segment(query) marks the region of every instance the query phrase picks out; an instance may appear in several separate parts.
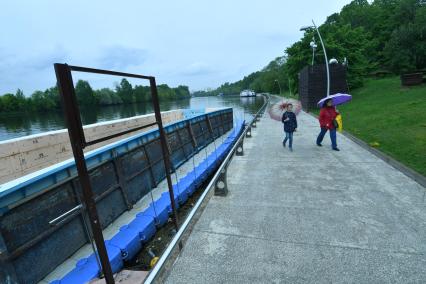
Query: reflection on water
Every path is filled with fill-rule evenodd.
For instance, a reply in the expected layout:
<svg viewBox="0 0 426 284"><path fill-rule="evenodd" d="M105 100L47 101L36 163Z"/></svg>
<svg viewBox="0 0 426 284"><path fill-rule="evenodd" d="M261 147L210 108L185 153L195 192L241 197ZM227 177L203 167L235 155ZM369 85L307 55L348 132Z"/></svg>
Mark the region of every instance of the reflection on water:
<svg viewBox="0 0 426 284"><path fill-rule="evenodd" d="M55 130L66 128L62 112L58 112L36 113L12 114L0 114L0 141ZM263 98L252 98L254 97L241 98L238 96L230 97L209 97L193 98L185 100L162 102L160 105L161 111L188 108L199 109L203 108L230 107L234 108L234 118L239 119L248 119L250 114L254 113L259 109L263 102ZM150 102L145 104L119 105L115 106L95 107L86 108L80 109L83 125L140 115L154 112Z"/></svg>

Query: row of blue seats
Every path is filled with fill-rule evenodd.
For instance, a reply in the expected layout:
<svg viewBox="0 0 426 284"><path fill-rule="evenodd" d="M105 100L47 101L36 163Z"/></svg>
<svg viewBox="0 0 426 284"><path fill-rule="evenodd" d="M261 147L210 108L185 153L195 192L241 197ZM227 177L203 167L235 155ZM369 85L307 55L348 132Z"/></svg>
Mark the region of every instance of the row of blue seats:
<svg viewBox="0 0 426 284"><path fill-rule="evenodd" d="M155 235L157 228L161 227L167 223L169 217L172 213L171 203L168 191L164 192L159 199L150 204L148 208L138 214L129 224L122 226L117 234L109 240L105 241L107 251L113 273L119 272L123 266L125 261L132 259L141 250L142 246L146 243ZM227 155L244 128L244 121L239 121L223 143L195 168L184 177L179 180L178 183L173 185L175 204L177 208L183 205L194 193L207 179L220 164ZM94 253L88 257L78 261L75 268L61 279L50 282L53 284L69 284L86 283L99 276L100 271Z"/></svg>

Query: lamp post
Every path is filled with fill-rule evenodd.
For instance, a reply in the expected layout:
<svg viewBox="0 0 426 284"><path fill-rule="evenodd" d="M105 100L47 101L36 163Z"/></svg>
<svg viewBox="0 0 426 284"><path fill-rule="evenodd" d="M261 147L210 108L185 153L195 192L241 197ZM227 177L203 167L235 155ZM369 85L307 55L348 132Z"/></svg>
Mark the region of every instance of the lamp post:
<svg viewBox="0 0 426 284"><path fill-rule="evenodd" d="M281 90L281 87L279 82L276 78L275 82L277 82L279 87L280 92L280 96L282 92Z"/></svg>
<svg viewBox="0 0 426 284"><path fill-rule="evenodd" d="M313 28L314 29L315 29L319 37L322 47L324 53L326 69L327 73L327 98L330 94L330 76L329 71L328 60L325 47L320 33L319 30L313 20L312 21L313 25L311 26L305 26L300 28L300 31L305 31Z"/></svg>
<svg viewBox="0 0 426 284"><path fill-rule="evenodd" d="M315 44L315 39L316 38L312 37L312 42L311 40L310 45L312 49L312 65L311 63L312 67L314 65L314 61L315 51L317 47L316 42Z"/></svg>

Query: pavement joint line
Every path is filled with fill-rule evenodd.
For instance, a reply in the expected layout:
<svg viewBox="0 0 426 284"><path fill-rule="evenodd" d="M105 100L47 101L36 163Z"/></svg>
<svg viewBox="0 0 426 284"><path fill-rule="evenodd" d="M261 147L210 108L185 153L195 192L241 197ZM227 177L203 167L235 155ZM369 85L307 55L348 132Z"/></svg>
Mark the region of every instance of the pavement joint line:
<svg viewBox="0 0 426 284"><path fill-rule="evenodd" d="M246 239L261 240L286 244L304 246L319 247L338 248L343 249L354 250L374 252L379 252L396 254L400 254L418 256L425 256L426 252L408 252L402 251L386 250L370 248L366 248L357 246L346 246L329 244L313 243L301 242L287 241L276 239L260 237L252 236L227 233L216 232L207 230L201 230L195 228L193 232L199 232L203 233L219 235L233 237Z"/></svg>

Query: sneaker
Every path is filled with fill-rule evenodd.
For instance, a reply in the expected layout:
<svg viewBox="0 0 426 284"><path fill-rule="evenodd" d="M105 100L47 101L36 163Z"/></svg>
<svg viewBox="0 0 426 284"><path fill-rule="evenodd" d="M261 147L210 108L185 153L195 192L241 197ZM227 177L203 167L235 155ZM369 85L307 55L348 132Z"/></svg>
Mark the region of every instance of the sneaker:
<svg viewBox="0 0 426 284"><path fill-rule="evenodd" d="M316 143L317 146L322 147L322 144L320 143Z"/></svg>
<svg viewBox="0 0 426 284"><path fill-rule="evenodd" d="M282 142L284 148L285 146L286 148L286 143L284 142Z"/></svg>
<svg viewBox="0 0 426 284"><path fill-rule="evenodd" d="M293 148L291 147L289 147L290 152L293 152Z"/></svg>
<svg viewBox="0 0 426 284"><path fill-rule="evenodd" d="M337 151L341 151L336 147L334 148L332 148L332 150Z"/></svg>

